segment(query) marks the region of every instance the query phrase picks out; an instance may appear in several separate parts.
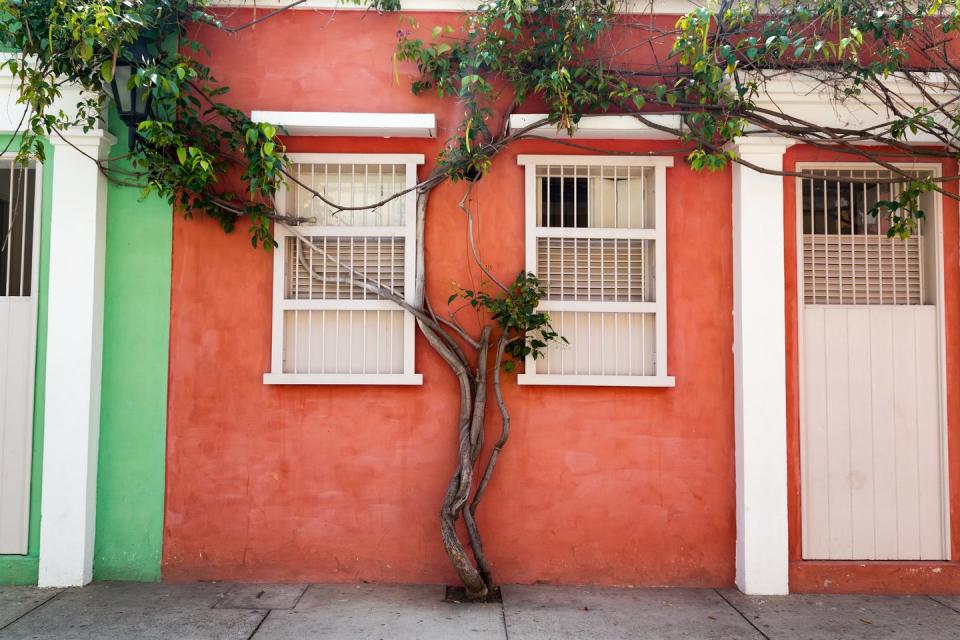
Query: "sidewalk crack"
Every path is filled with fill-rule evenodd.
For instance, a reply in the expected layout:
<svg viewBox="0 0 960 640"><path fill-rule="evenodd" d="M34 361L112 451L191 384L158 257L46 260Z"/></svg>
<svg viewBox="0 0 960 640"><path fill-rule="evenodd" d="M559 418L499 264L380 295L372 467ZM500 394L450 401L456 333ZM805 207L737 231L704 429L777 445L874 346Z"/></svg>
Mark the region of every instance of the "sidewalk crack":
<svg viewBox="0 0 960 640"><path fill-rule="evenodd" d="M940 605L947 608L956 613L960 614L960 609L956 608L948 603L942 601L935 597L931 595L927 595L927 597L935 602Z"/></svg>
<svg viewBox="0 0 960 640"><path fill-rule="evenodd" d="M269 608L247 638L246 640L252 640L257 634L273 610Z"/></svg>
<svg viewBox="0 0 960 640"><path fill-rule="evenodd" d="M65 591L61 589L48 598L43 601L9 622L1 626L0 627L0 631L6 629L19 621L52 601Z"/></svg>
<svg viewBox="0 0 960 640"><path fill-rule="evenodd" d="M501 611L501 617L504 633L504 639L509 640L509 632L506 619L506 615L502 589L501 590L501 599L500 603Z"/></svg>
<svg viewBox="0 0 960 640"><path fill-rule="evenodd" d="M751 620L717 589L713 589L715 593L735 611L739 614L741 618L745 621L761 635L764 640L770 640L770 637L765 633Z"/></svg>

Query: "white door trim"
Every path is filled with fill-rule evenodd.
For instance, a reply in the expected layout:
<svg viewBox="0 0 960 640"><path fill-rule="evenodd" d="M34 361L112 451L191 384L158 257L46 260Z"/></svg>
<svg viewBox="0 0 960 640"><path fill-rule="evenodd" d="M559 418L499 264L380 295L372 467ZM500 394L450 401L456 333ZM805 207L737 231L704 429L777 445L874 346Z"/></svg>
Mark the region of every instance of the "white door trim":
<svg viewBox="0 0 960 640"><path fill-rule="evenodd" d="M937 255L935 261L936 294L937 298L938 392L940 422L941 506L945 559L951 560L950 499L947 396L946 337L944 269L945 250L943 228L943 195L934 193L933 223ZM803 313L805 302L804 298L803 249L803 189L799 186L801 178L794 177L795 191L795 217L797 324L798 391L801 395L805 387L803 359L804 347L804 328ZM856 169L885 169L874 162L796 162L796 171L811 170ZM803 436L803 396L798 394L798 426L800 475L798 479L802 484L802 461L807 454L805 440ZM936 177L942 176L942 165L938 163L916 163L891 163L898 168L930 171ZM806 535L802 503L800 509L800 536Z"/></svg>
<svg viewBox="0 0 960 640"><path fill-rule="evenodd" d="M14 531L6 530L7 538L0 537L0 554L28 555L31 506L31 492L35 404L36 357L38 341L37 323L38 319L39 293L40 239L42 227L43 166L38 162L31 162L30 167L34 177L33 229L31 255L31 279L29 324L30 332L26 342L31 346L25 378L27 392L24 401L28 425L24 446L16 451L10 451L5 442L0 442L0 458L4 458L4 463L0 465L0 471L15 462L5 457L12 454L20 458L19 489L22 493L20 508L13 514L0 508L0 522L15 522ZM12 154L0 155L0 166L12 163ZM0 412L9 405L6 399L0 406Z"/></svg>

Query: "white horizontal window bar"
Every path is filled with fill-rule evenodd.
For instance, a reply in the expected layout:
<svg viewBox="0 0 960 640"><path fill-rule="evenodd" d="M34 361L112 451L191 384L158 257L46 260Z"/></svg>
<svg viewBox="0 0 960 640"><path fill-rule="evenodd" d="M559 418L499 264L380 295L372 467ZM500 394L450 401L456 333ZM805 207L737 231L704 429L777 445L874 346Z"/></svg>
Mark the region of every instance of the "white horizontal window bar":
<svg viewBox="0 0 960 640"><path fill-rule="evenodd" d="M675 387L675 378L671 376L595 375L586 375L582 374L576 375L532 374L519 374L517 384L524 385L553 386L606 386L629 387Z"/></svg>
<svg viewBox="0 0 960 640"><path fill-rule="evenodd" d="M284 299L278 304L283 310L298 311L323 310L350 311L399 311L403 309L393 301L380 299Z"/></svg>
<svg viewBox="0 0 960 640"><path fill-rule="evenodd" d="M254 122L267 123L282 127L291 136L321 136L431 138L436 137L436 116L431 113L372 113L350 112L308 112L264 111L254 110L250 116Z"/></svg>
<svg viewBox="0 0 960 640"><path fill-rule="evenodd" d="M654 313L661 308L656 302L626 302L610 301L566 300L556 299L541 299L537 310L552 312L585 312L608 313Z"/></svg>
<svg viewBox="0 0 960 640"><path fill-rule="evenodd" d="M335 165L340 164L352 164L360 166L368 164L388 165L393 164L411 164L420 165L425 163L425 156L421 154L384 154L320 153L291 153L287 155L292 164L310 163Z"/></svg>
<svg viewBox="0 0 960 640"><path fill-rule="evenodd" d="M559 166L563 165L592 166L654 166L673 167L674 159L668 156L629 156L607 155L518 155L517 160L518 164L522 166L530 165L537 166L542 165Z"/></svg>
<svg viewBox="0 0 960 640"><path fill-rule="evenodd" d="M538 226L533 229L533 236L543 238L599 238L622 239L646 239L655 240L658 236L658 232L654 229L621 228L611 227L595 227L591 228L577 227L552 227Z"/></svg>
<svg viewBox="0 0 960 640"><path fill-rule="evenodd" d="M281 373L266 373L263 377L264 384L273 385L408 385L423 385L422 374L303 374Z"/></svg>
<svg viewBox="0 0 960 640"><path fill-rule="evenodd" d="M864 305L844 304L831 304L809 303L804 303L804 308L827 309L858 310L857 309L863 310ZM908 305L912 308L921 307L934 307L937 305L933 303L925 303L921 304L916 304ZM907 305L899 305L903 307Z"/></svg>
<svg viewBox="0 0 960 640"><path fill-rule="evenodd" d="M671 131L665 131L645 123L630 115L614 115L592 116L587 115L582 117L578 124L573 137L584 139L626 139L677 140L676 134ZM547 118L547 114L512 114L510 118L510 131L514 133ZM683 121L679 115L666 114L644 114L644 118L652 123L675 130L680 130ZM555 125L547 123L530 130L528 134L551 138L569 138L567 129L558 129ZM617 164L624 165L622 156Z"/></svg>
<svg viewBox="0 0 960 640"><path fill-rule="evenodd" d="M381 237L403 237L409 232L406 227L345 226L327 225L296 225L299 232L305 236L330 236Z"/></svg>

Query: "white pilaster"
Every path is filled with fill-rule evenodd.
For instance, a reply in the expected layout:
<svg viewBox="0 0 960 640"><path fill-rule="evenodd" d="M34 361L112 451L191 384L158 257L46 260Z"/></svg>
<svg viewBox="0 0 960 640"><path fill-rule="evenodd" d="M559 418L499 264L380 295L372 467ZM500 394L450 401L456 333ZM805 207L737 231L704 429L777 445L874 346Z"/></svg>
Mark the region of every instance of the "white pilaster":
<svg viewBox="0 0 960 640"><path fill-rule="evenodd" d="M784 210L783 177L763 173L735 164L733 174L734 346L737 519L736 585L747 594L784 594L788 592L788 538L787 501L784 238ZM776 170L782 169L782 159L789 142L778 138L743 138L733 147L739 157L759 167Z"/></svg>
<svg viewBox="0 0 960 640"><path fill-rule="evenodd" d="M107 183L92 158L104 159L116 139L100 129L84 133L72 131L50 139L53 149L52 211L50 229L47 346L41 518L38 585L42 587L78 586L88 583L92 577L96 508L96 485L99 427Z"/></svg>

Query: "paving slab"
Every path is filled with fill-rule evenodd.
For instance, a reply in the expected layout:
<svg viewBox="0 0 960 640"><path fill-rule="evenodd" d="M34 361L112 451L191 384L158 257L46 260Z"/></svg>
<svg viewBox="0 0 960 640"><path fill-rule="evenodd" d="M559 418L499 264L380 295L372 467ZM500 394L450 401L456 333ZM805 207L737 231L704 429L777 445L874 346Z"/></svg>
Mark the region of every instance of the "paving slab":
<svg viewBox="0 0 960 640"><path fill-rule="evenodd" d="M500 604L456 604L444 602L445 587L438 585L311 585L293 610L276 610L271 612L255 636L256 640L506 640Z"/></svg>
<svg viewBox="0 0 960 640"><path fill-rule="evenodd" d="M293 609L307 588L308 584L245 583L230 585L227 591L216 605L217 608L255 609Z"/></svg>
<svg viewBox="0 0 960 640"><path fill-rule="evenodd" d="M11 623L22 616L51 599L61 591L60 589L40 589L35 587L21 586L0 587L0 629Z"/></svg>
<svg viewBox="0 0 960 640"><path fill-rule="evenodd" d="M689 639L734 640L761 639L761 635L714 591L672 588L636 589L592 587L514 586L502 586L505 622L510 640L632 640Z"/></svg>
<svg viewBox="0 0 960 640"><path fill-rule="evenodd" d="M958 612L960 612L960 595L932 595L931 598L945 606L953 609Z"/></svg>
<svg viewBox="0 0 960 640"><path fill-rule="evenodd" d="M926 596L886 596L830 594L826 595L808 595L802 594L769 597L747 596L734 589L721 592L729 601L772 640L801 638L805 640L853 640L883 638L895 638L899 640L954 640L960 637L960 614Z"/></svg>
<svg viewBox="0 0 960 640"><path fill-rule="evenodd" d="M227 593L230 586L214 583L167 584L119 583L97 583L83 588L65 590L50 601L0 631L1 640L248 640L267 612L259 610L225 609L213 608Z"/></svg>

